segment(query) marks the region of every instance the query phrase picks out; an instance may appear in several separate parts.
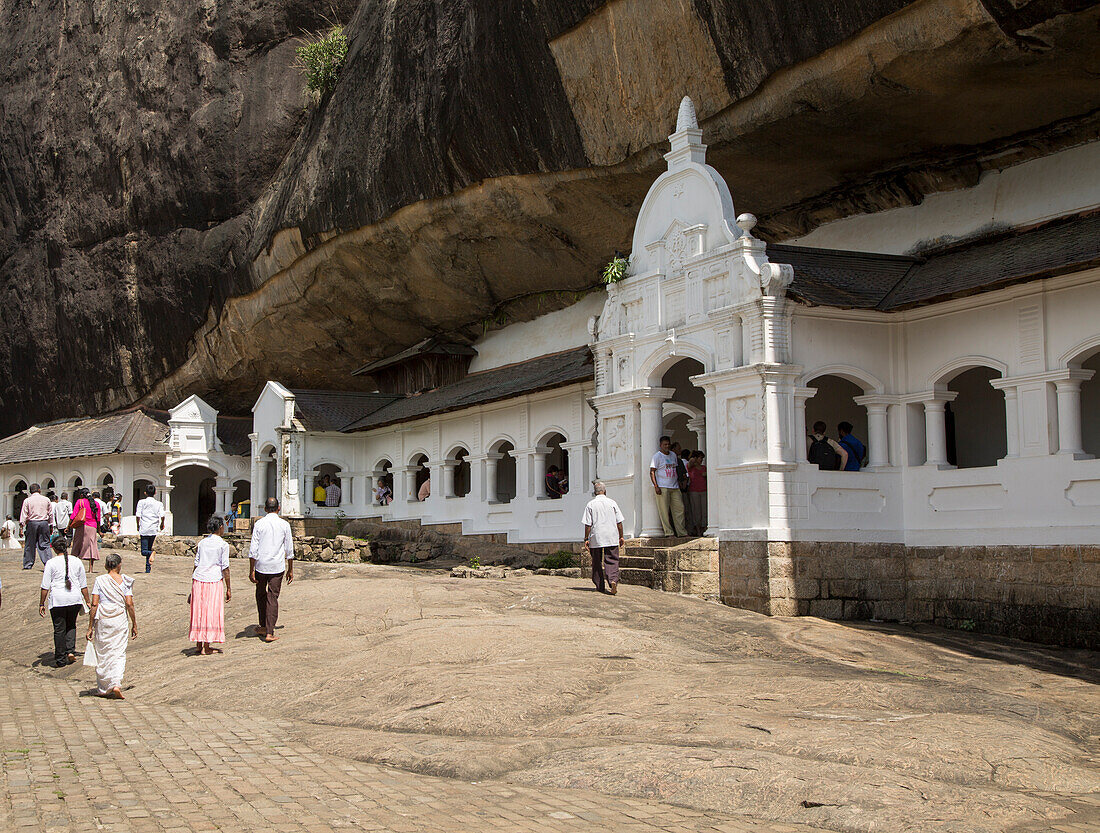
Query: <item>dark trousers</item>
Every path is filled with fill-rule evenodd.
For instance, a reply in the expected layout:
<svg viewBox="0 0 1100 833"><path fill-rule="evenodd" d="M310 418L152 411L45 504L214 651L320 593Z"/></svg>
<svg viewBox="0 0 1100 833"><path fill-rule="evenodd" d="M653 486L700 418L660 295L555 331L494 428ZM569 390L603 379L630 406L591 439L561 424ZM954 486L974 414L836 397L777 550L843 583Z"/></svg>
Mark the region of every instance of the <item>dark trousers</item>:
<svg viewBox="0 0 1100 833"><path fill-rule="evenodd" d="M141 554L146 558L146 573L151 572L150 558L152 554L156 535L140 535L140 546Z"/></svg>
<svg viewBox="0 0 1100 833"><path fill-rule="evenodd" d="M82 605L57 606L50 609L54 632L55 663L62 664L67 661L68 654L75 653L76 629L77 618L82 610Z"/></svg>
<svg viewBox="0 0 1100 833"><path fill-rule="evenodd" d="M38 521L32 520L26 522L25 531L25 542L23 560L24 570L35 566L36 548L44 563L49 559L50 543L50 521Z"/></svg>
<svg viewBox="0 0 1100 833"><path fill-rule="evenodd" d="M590 547L592 571L592 579L598 591L603 592L605 588L605 581L617 584L619 580L619 549L616 545L611 547Z"/></svg>
<svg viewBox="0 0 1100 833"><path fill-rule="evenodd" d="M279 609L278 602L284 573L274 574L264 574L256 572L256 599L259 627L269 635L274 635Z"/></svg>

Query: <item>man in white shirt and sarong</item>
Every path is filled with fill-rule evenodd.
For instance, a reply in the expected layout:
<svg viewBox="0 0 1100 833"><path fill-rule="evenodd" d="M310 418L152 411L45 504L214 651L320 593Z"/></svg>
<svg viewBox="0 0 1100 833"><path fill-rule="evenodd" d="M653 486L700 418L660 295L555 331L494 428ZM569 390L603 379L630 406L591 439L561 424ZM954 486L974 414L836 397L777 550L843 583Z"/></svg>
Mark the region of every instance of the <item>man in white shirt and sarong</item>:
<svg viewBox="0 0 1100 833"><path fill-rule="evenodd" d="M276 498L268 498L265 503L265 516L254 523L249 551L250 569L250 581L256 585L256 598L258 621L257 634L267 642L272 642L278 639L275 632L279 611L279 598L284 574L288 585L293 582L293 543L290 525L278 515L279 503Z"/></svg>
<svg viewBox="0 0 1100 833"><path fill-rule="evenodd" d="M623 525L624 517L617 503L606 495L606 488L602 481L595 481L594 486L595 497L586 505L583 515L585 541L584 548L590 553L592 569L592 580L598 592L616 595L619 578L619 562L620 548L624 546Z"/></svg>

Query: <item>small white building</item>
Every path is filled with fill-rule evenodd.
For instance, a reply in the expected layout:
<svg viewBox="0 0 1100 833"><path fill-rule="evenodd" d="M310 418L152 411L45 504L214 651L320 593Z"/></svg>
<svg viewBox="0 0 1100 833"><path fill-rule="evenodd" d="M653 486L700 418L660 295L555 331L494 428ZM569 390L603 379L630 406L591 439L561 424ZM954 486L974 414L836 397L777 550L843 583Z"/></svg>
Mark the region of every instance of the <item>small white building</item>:
<svg viewBox="0 0 1100 833"><path fill-rule="evenodd" d="M100 417L65 420L37 425L0 441L0 479L5 484L4 513L16 517L32 483L39 483L44 493L52 491L72 497L75 489L84 486L103 494L110 492L120 494L123 504L122 533L137 534L133 510L147 485L154 485L169 514L165 524L167 532L183 535L199 534L210 514L227 512L232 504L248 500L250 492L248 445L249 419L223 416L198 397L193 395L168 412L139 408Z"/></svg>

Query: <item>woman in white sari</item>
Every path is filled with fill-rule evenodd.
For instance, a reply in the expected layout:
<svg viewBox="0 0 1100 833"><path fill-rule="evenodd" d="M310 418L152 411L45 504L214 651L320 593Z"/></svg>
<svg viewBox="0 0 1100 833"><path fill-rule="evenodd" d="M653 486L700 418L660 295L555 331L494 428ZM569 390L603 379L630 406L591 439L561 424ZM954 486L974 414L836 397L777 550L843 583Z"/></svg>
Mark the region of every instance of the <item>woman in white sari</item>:
<svg viewBox="0 0 1100 833"><path fill-rule="evenodd" d="M93 588L91 600L90 623L87 638L93 644L96 656L96 668L98 692L99 696L115 699L124 699L121 688L126 659L126 650L129 638L137 636L136 615L132 593L133 578L121 573L121 556L112 552L105 560L107 573L97 578Z"/></svg>

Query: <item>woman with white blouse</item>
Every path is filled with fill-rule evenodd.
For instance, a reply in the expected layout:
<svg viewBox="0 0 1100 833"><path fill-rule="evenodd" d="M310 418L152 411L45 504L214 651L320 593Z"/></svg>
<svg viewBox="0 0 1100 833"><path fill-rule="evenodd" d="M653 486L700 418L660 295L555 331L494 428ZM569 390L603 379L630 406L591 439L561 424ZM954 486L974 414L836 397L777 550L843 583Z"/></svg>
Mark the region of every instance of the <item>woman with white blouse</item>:
<svg viewBox="0 0 1100 833"><path fill-rule="evenodd" d="M229 546L221 536L225 528L222 516L214 515L208 521L209 535L198 543L189 601L191 610L189 639L196 643L198 656L221 653L220 649L213 648L212 643L225 643L224 626L224 604L231 600L229 561Z"/></svg>
<svg viewBox="0 0 1100 833"><path fill-rule="evenodd" d="M92 591L91 604L91 619L87 636L95 649L98 696L114 699L125 699L120 688L126 664L126 651L129 639L137 637L136 614L133 598L134 579L121 572L121 555L112 552L105 559L106 574L97 578Z"/></svg>
<svg viewBox="0 0 1100 833"><path fill-rule="evenodd" d="M59 537L51 543L54 555L45 565L41 584L39 614L46 617L47 602L54 629L54 656L56 667L61 668L75 661L76 622L79 615L90 601L85 570L79 559L68 554L68 546L66 540Z"/></svg>

